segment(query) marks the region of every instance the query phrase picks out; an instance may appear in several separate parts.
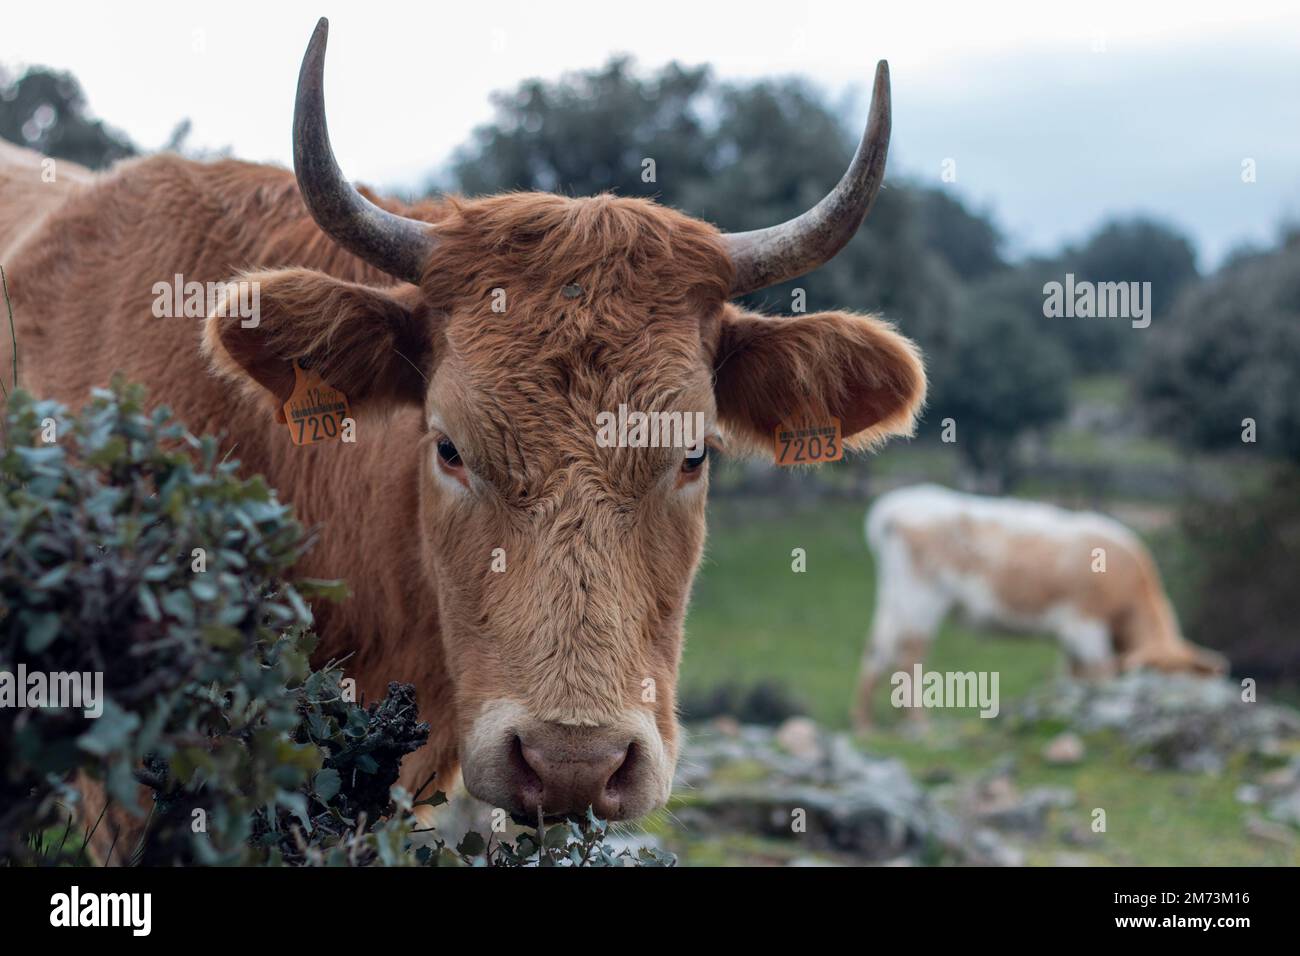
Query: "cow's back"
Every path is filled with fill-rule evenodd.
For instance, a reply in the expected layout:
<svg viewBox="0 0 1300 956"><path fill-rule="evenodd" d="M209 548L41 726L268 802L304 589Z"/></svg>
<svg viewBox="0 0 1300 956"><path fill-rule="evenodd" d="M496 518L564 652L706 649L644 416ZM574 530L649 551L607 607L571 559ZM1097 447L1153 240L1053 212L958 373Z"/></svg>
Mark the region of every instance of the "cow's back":
<svg viewBox="0 0 1300 956"><path fill-rule="evenodd" d="M67 160L50 160L31 150L0 140L0 266L11 272L11 264L24 242L36 234L49 215L82 187L94 181L94 174L86 168Z"/></svg>
<svg viewBox="0 0 1300 956"><path fill-rule="evenodd" d="M1147 585L1155 568L1142 542L1119 522L1094 512L1075 512L1044 503L965 494L934 485L919 485L890 492L878 499L867 516L867 541L878 556L891 546L907 553L909 570L976 616L1031 627L1046 626L1062 613L1075 613L1106 622L1116 621L1130 610L1138 589Z"/></svg>
<svg viewBox="0 0 1300 956"><path fill-rule="evenodd" d="M39 185L39 157L28 153L7 164L1 187L22 198L22 213L4 232L12 251L4 265L9 272L23 386L76 407L117 372L146 385L154 398L169 403L194 432L243 433L241 455L260 472L271 466L252 437L266 432L265 411L232 396L227 385L210 373L200 347L204 316L157 315L158 283L223 283L244 268L304 265L357 281L385 281L323 236L306 215L291 174L285 170L232 161L201 163L166 154L124 161L106 173L69 175L60 162L56 184Z"/></svg>
<svg viewBox="0 0 1300 956"><path fill-rule="evenodd" d="M160 215L159 206L179 197L163 176L122 176L145 161L129 161L106 173L92 174L58 161L53 182L41 182L41 156L8 146L0 157L0 189L5 207L0 227L0 247L8 276L20 362L20 384L41 397L55 398L76 408L89 397L91 387L104 385L119 370L174 405L181 390L170 387L173 380L188 382L199 406L214 400L198 373L198 322L151 320L152 285L176 272L197 271L199 264L186 252L184 235L193 224Z"/></svg>

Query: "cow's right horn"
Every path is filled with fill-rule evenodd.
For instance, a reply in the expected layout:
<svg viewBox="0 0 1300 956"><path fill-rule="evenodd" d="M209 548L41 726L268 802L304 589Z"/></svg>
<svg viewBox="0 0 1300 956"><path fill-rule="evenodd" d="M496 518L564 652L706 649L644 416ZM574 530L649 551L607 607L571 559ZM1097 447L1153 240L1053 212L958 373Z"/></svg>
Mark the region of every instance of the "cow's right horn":
<svg viewBox="0 0 1300 956"><path fill-rule="evenodd" d="M882 60L877 65L868 125L849 167L837 185L816 206L797 217L779 225L724 236L736 273L731 296L739 296L804 275L830 260L852 239L871 207L883 181L891 129L890 81L887 63Z"/></svg>
<svg viewBox="0 0 1300 956"><path fill-rule="evenodd" d="M338 166L330 144L324 109L323 70L329 20L321 17L309 43L300 69L293 125L294 166L300 193L314 221L335 241L365 261L391 275L409 282L418 283L437 241L428 224L385 211L366 199L345 179Z"/></svg>

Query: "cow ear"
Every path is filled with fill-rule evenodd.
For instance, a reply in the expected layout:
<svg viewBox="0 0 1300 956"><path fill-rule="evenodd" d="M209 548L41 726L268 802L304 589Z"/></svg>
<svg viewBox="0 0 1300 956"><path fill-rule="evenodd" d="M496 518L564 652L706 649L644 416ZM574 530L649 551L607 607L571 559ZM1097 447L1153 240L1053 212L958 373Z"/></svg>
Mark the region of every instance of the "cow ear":
<svg viewBox="0 0 1300 956"><path fill-rule="evenodd" d="M785 424L818 425L838 417L847 448L866 449L892 435L912 435L917 414L925 399L926 379L917 347L881 319L838 311L779 319L746 312L728 303L724 308L715 360L715 395L719 418L742 447L752 451L771 451L776 427Z"/></svg>
<svg viewBox="0 0 1300 956"><path fill-rule="evenodd" d="M203 346L216 370L228 377L259 385L278 408L291 397L295 383L294 362L300 360L319 372L325 383L343 392L353 404L371 406L423 402L426 389L424 375L431 362L433 329L417 287L379 288L342 281L311 269L245 273L227 284L226 295L208 318Z"/></svg>

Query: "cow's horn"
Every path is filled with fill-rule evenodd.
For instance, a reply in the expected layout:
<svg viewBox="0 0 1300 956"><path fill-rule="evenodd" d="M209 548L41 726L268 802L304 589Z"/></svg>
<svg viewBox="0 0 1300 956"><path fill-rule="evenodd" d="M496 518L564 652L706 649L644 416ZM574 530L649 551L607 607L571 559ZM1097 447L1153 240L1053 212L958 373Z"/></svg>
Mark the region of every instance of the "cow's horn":
<svg viewBox="0 0 1300 956"><path fill-rule="evenodd" d="M309 44L300 69L293 125L294 166L300 193L314 221L333 239L360 258L391 275L418 284L436 241L427 224L388 212L371 203L346 180L338 166L331 147L324 110L323 69L328 31L328 19L320 18Z"/></svg>
<svg viewBox="0 0 1300 956"><path fill-rule="evenodd" d="M870 209L883 179L891 127L890 85L887 61L877 64L869 120L861 142L846 173L832 191L810 210L795 218L776 226L741 233L727 234L725 238L736 272L732 295L737 296L780 283L807 273L827 262L851 240Z"/></svg>

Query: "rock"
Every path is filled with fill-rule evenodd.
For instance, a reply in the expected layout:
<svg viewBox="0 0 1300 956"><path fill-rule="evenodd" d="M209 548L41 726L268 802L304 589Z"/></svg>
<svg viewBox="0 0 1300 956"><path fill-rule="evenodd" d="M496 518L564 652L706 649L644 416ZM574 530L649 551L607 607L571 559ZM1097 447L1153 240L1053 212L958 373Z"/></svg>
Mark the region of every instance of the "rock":
<svg viewBox="0 0 1300 956"><path fill-rule="evenodd" d="M1300 827L1300 755L1284 766L1275 768L1259 776L1254 783L1245 784L1238 788L1237 797L1240 802L1264 806L1268 818L1278 824Z"/></svg>
<svg viewBox="0 0 1300 956"><path fill-rule="evenodd" d="M831 852L848 853L869 862L878 862L921 850L929 831L921 808L902 806L863 792L838 793L805 786L779 790L764 786L713 790L698 794L696 806L708 815L710 833L720 828L769 838L799 841L804 853Z"/></svg>
<svg viewBox="0 0 1300 956"><path fill-rule="evenodd" d="M1059 852L1054 855L1053 861L1053 865L1059 867L1087 867L1093 865L1085 855L1067 852Z"/></svg>
<svg viewBox="0 0 1300 956"><path fill-rule="evenodd" d="M791 717L781 724L775 735L776 742L787 752L794 756L811 761L821 760L823 752L819 738L820 733L816 723L812 719L805 717Z"/></svg>
<svg viewBox="0 0 1300 956"><path fill-rule="evenodd" d="M1077 796L1072 788L1061 786L1039 786L1031 789L1026 797L1032 802L1043 805L1051 809L1067 809L1073 807L1077 801Z"/></svg>
<svg viewBox="0 0 1300 956"><path fill-rule="evenodd" d="M1082 847L1097 845L1102 841L1102 834L1093 831L1091 827L1082 823L1077 823L1067 827L1060 832L1061 841L1067 845Z"/></svg>
<svg viewBox="0 0 1300 956"><path fill-rule="evenodd" d="M1249 805L1254 805L1259 804L1262 800L1262 791L1260 786L1249 784L1243 784L1235 789L1235 797L1238 802Z"/></svg>
<svg viewBox="0 0 1300 956"><path fill-rule="evenodd" d="M1179 755L1176 761L1176 765L1179 769L1190 772L1198 772L1213 776L1220 775L1223 771L1226 761L1225 756L1209 747L1205 747L1192 752Z"/></svg>
<svg viewBox="0 0 1300 956"><path fill-rule="evenodd" d="M1287 846L1294 846L1298 840L1294 830L1284 824L1264 819L1258 816L1252 815L1246 821L1246 830L1252 836L1262 840Z"/></svg>
<svg viewBox="0 0 1300 956"><path fill-rule="evenodd" d="M1269 819L1295 827L1300 827L1300 787L1269 802L1266 813Z"/></svg>
<svg viewBox="0 0 1300 956"><path fill-rule="evenodd" d="M1008 844L994 831L987 829L980 829L973 834L971 840L973 847L982 855L989 865L1016 867L1025 865L1025 855L1023 851Z"/></svg>
<svg viewBox="0 0 1300 956"><path fill-rule="evenodd" d="M913 865L938 861L998 865L1015 855L971 843L951 815L937 806L898 759L874 757L857 749L846 734L829 734L806 718L791 718L777 730L745 724L735 736L723 736L710 724L686 736L675 786L682 804L673 811L684 830L710 839L729 832L792 843L786 860Z"/></svg>
<svg viewBox="0 0 1300 956"><path fill-rule="evenodd" d="M1083 740L1077 734L1070 732L1065 732L1053 738L1046 746L1043 751L1043 757L1046 762L1055 765L1074 765L1080 763L1084 758L1086 750Z"/></svg>
<svg viewBox="0 0 1300 956"><path fill-rule="evenodd" d="M805 868L834 867L840 865L835 862L823 858L808 856L794 857L788 862L787 866Z"/></svg>
<svg viewBox="0 0 1300 956"><path fill-rule="evenodd" d="M1019 798L1019 793L1014 783L1009 776L999 775L984 781L977 785L975 793L976 803L976 813L982 816L997 813L1014 806Z"/></svg>
<svg viewBox="0 0 1300 956"><path fill-rule="evenodd" d="M974 815L981 822L1001 830L1036 836L1044 833L1051 810L1073 806L1076 796L1070 788L1042 786L1030 789L1022 794L1008 778L1000 777L984 783L977 791Z"/></svg>
<svg viewBox="0 0 1300 956"><path fill-rule="evenodd" d="M1082 734L1114 730L1135 750L1134 761L1139 766L1221 774L1229 758L1239 754L1269 757L1287 751L1286 743L1300 739L1300 715L1288 708L1241 700L1241 687L1228 679L1139 671L1101 682L1058 681L1007 711L1013 721L1027 725L1043 721L1065 721L1070 732Z"/></svg>
<svg viewBox="0 0 1300 956"><path fill-rule="evenodd" d="M1287 766L1276 768L1266 773L1259 778L1258 782L1262 787L1274 790L1284 789L1300 783L1300 757Z"/></svg>

